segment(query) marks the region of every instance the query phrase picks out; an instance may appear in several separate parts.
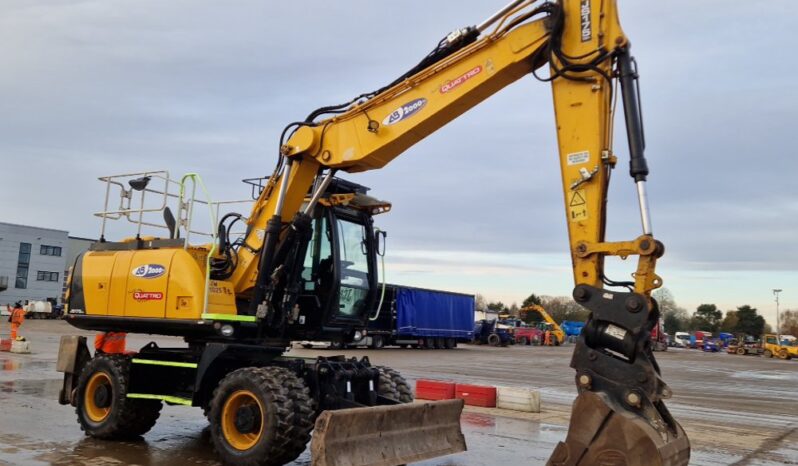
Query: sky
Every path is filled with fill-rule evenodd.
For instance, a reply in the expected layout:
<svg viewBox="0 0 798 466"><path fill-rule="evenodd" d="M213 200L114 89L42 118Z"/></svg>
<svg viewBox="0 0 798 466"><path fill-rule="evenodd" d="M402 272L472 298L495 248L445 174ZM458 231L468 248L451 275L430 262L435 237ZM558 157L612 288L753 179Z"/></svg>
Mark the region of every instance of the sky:
<svg viewBox="0 0 798 466"><path fill-rule="evenodd" d="M98 237L100 221L90 214L102 208L104 189L97 176L160 169L177 176L188 171L201 173L214 199L243 199L250 192L239 180L271 173L282 128L318 107L341 102L384 85L413 65L452 29L476 24L503 6L505 0L442 2L416 1L277 2L246 0L230 1L3 0L0 11L0 221L64 229L77 236ZM701 303L715 303L725 311L749 303L775 322L774 288L781 288L781 309L798 309L798 154L795 148L798 96L794 84L798 64L786 55L795 47L794 19L798 14L796 1L732 2L721 0L651 2L619 1L621 20L639 64L650 176L648 185L654 233L667 246L657 270L679 305L691 311ZM376 221L388 234L387 278L389 282L482 294L488 299L520 303L528 294L570 295L572 284L550 87L529 77L513 84L407 151L384 169L348 177L373 188L371 195L393 202L393 210ZM626 173L627 152L622 133L615 148L620 160L611 186L608 210L608 240L629 240L641 234L634 185ZM608 276L626 280L635 264L610 260Z"/></svg>

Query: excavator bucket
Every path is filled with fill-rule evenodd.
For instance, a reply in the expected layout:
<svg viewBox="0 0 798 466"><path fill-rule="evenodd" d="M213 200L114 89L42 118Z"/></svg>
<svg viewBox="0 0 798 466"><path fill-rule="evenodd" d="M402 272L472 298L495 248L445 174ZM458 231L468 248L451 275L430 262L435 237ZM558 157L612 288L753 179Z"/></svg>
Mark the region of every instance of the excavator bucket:
<svg viewBox="0 0 798 466"><path fill-rule="evenodd" d="M324 411L317 419L311 445L312 466L394 466L461 452L466 450L465 440L460 427L460 418L463 407L463 400L447 400L441 401Z"/></svg>
<svg viewBox="0 0 798 466"><path fill-rule="evenodd" d="M558 444L547 464L549 466L587 466L591 465L614 466L683 466L688 464L690 453L689 441L684 431L670 416L662 404L658 409L651 405L643 417L627 410L611 408L607 398L598 393L584 392L578 396L573 405L571 422L566 440Z"/></svg>

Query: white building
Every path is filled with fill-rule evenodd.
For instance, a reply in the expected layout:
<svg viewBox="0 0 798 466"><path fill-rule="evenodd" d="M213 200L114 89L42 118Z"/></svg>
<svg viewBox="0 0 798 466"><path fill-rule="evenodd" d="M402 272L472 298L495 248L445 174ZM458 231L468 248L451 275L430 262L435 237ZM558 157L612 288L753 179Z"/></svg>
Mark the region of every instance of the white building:
<svg viewBox="0 0 798 466"><path fill-rule="evenodd" d="M4 223L0 223L0 282L5 283L6 289L0 292L0 306L26 300L49 300L54 303L59 302L61 295L63 274L65 269L65 258L68 242L68 231Z"/></svg>
<svg viewBox="0 0 798 466"><path fill-rule="evenodd" d="M62 302L64 281L66 273L78 254L86 250L93 240L69 237L67 231L0 222L0 309L5 310L5 305L17 302L47 300L57 305Z"/></svg>

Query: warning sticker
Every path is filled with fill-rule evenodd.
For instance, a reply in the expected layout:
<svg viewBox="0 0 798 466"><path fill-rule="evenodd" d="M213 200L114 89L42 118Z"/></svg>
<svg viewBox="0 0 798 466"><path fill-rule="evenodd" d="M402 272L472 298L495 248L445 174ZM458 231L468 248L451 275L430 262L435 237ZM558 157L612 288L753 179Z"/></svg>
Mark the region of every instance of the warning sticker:
<svg viewBox="0 0 798 466"><path fill-rule="evenodd" d="M569 220L574 222L586 220L588 217L588 213L586 203L585 189L579 189L574 191L569 195L568 212Z"/></svg>
<svg viewBox="0 0 798 466"><path fill-rule="evenodd" d="M590 155L589 151L581 151L583 152L572 153L567 155L567 163L569 166L574 165L586 163L590 160Z"/></svg>
<svg viewBox="0 0 798 466"><path fill-rule="evenodd" d="M619 340L623 340L627 333L623 328L616 326L612 324L609 324L604 332L608 335Z"/></svg>

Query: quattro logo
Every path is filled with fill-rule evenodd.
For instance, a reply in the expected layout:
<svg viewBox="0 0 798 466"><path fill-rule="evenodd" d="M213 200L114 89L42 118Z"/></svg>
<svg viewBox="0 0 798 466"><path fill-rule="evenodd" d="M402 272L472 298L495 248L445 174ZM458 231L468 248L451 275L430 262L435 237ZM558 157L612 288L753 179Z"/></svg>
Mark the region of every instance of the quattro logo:
<svg viewBox="0 0 798 466"><path fill-rule="evenodd" d="M382 124L386 126L392 125L408 118L419 112L427 103L427 99L423 98L419 98L411 101L401 106L384 118Z"/></svg>
<svg viewBox="0 0 798 466"><path fill-rule="evenodd" d="M132 270L132 275L139 278L150 279L156 278L162 276L166 270L164 266L159 264L147 264L137 267Z"/></svg>
<svg viewBox="0 0 798 466"><path fill-rule="evenodd" d="M163 292L135 291L133 293L133 298L138 301L142 301L163 300Z"/></svg>
<svg viewBox="0 0 798 466"><path fill-rule="evenodd" d="M478 65L477 66L468 71L454 79L446 82L440 87L440 93L446 93L451 91L455 89L464 83L468 80L477 75L482 71L482 66Z"/></svg>

